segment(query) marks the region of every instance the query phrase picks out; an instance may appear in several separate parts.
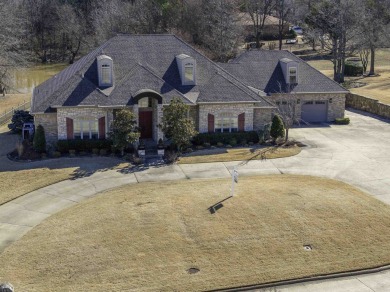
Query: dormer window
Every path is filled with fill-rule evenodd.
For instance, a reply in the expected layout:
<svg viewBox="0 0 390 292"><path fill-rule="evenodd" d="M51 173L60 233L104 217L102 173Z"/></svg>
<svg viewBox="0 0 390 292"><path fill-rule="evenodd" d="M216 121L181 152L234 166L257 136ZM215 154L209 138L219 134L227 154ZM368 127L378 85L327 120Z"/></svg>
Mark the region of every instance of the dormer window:
<svg viewBox="0 0 390 292"><path fill-rule="evenodd" d="M298 74L299 70L299 63L296 61L292 60L288 58L283 58L279 60L279 61L285 80L286 84L298 84L299 82Z"/></svg>
<svg viewBox="0 0 390 292"><path fill-rule="evenodd" d="M297 68L295 67L289 67L289 84L296 84L297 82Z"/></svg>
<svg viewBox="0 0 390 292"><path fill-rule="evenodd" d="M177 68L178 66L179 73L181 80L181 84L184 85L196 85L196 63L195 59L189 56L184 54L181 54L176 56Z"/></svg>
<svg viewBox="0 0 390 292"><path fill-rule="evenodd" d="M97 57L98 74L99 86L100 87L109 87L113 86L113 61L111 57L105 55L101 55Z"/></svg>

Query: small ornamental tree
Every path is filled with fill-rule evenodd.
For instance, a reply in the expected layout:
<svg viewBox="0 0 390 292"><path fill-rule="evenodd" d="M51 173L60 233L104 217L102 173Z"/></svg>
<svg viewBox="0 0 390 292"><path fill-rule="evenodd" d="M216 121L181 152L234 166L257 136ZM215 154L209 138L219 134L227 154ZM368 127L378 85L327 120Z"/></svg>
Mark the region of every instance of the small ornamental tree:
<svg viewBox="0 0 390 292"><path fill-rule="evenodd" d="M274 115L272 122L270 133L271 137L272 137L274 142L275 142L277 138L281 137L283 138L285 134L284 131L285 131L283 122L280 116L278 115Z"/></svg>
<svg viewBox="0 0 390 292"><path fill-rule="evenodd" d="M113 146L121 151L121 155L124 156L124 149L130 144L135 143L139 139L140 135L136 120L134 114L129 110L125 109L121 109L116 112L114 120L111 126L110 138L111 138L113 142Z"/></svg>
<svg viewBox="0 0 390 292"><path fill-rule="evenodd" d="M198 134L195 128L194 122L188 118L188 114L189 106L185 105L180 99L174 98L169 105L163 109L163 115L161 127L164 134L168 139L171 139L172 143L177 146L178 150L180 151L186 146L190 144L191 138Z"/></svg>
<svg viewBox="0 0 390 292"><path fill-rule="evenodd" d="M46 150L46 142L44 129L42 125L38 125L38 126L35 132L33 142L33 147L36 152L41 153L45 152Z"/></svg>

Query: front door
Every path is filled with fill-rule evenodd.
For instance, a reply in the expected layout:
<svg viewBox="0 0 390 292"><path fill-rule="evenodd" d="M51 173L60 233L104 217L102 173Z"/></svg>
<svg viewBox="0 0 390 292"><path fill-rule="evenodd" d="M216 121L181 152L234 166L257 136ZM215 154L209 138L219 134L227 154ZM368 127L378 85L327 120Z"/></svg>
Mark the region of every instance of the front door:
<svg viewBox="0 0 390 292"><path fill-rule="evenodd" d="M141 134L140 138L143 139L151 139L152 137L153 114L153 112L151 111L140 111L139 114L139 125Z"/></svg>

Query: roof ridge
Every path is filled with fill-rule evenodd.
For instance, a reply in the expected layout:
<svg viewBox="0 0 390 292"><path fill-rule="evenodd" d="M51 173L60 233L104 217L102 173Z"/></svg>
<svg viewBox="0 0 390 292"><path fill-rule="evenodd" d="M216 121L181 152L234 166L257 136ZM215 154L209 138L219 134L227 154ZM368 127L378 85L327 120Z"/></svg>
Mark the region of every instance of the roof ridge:
<svg viewBox="0 0 390 292"><path fill-rule="evenodd" d="M177 35L173 35L174 37L197 53L209 61L219 69L221 70L229 76L233 78L235 80L243 85L246 90L247 86L244 82L240 80L235 76L220 66L219 66L217 62L215 62L206 56L202 53L196 50L194 47L187 43L179 37ZM253 91L248 89L248 91L244 90L226 78L225 76L221 75L222 77L233 84L241 90L248 94L253 100L258 101L251 95L255 93ZM256 97L259 97L264 101L267 103L269 103L269 102L260 96L258 96L256 93ZM217 70L217 74L220 75L218 71Z"/></svg>
<svg viewBox="0 0 390 292"><path fill-rule="evenodd" d="M138 62L137 61L137 65L141 66L143 68L155 77L161 81L162 81L170 86L173 90L179 94L191 103L193 104L194 103L190 100L183 94L179 91L173 86L169 83L165 81L165 80L161 78L150 68L143 65Z"/></svg>

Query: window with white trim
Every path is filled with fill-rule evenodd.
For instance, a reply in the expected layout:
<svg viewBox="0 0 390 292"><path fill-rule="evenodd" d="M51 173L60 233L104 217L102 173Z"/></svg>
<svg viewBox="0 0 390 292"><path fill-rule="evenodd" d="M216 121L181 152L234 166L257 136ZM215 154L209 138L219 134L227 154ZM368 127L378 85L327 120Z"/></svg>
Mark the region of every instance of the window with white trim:
<svg viewBox="0 0 390 292"><path fill-rule="evenodd" d="M99 138L98 127L98 120L74 120L74 139L97 139Z"/></svg>
<svg viewBox="0 0 390 292"><path fill-rule="evenodd" d="M186 63L184 68L185 70L184 69L185 77L185 82L194 82L194 64L190 63Z"/></svg>
<svg viewBox="0 0 390 292"><path fill-rule="evenodd" d="M296 84L297 82L297 68L295 67L289 67L289 84Z"/></svg>
<svg viewBox="0 0 390 292"><path fill-rule="evenodd" d="M110 65L106 64L103 64L101 67L101 74L102 78L101 82L104 84L111 84L111 70Z"/></svg>
<svg viewBox="0 0 390 292"><path fill-rule="evenodd" d="M217 116L215 120L215 132L237 132L238 130L238 116L231 113L222 113Z"/></svg>

